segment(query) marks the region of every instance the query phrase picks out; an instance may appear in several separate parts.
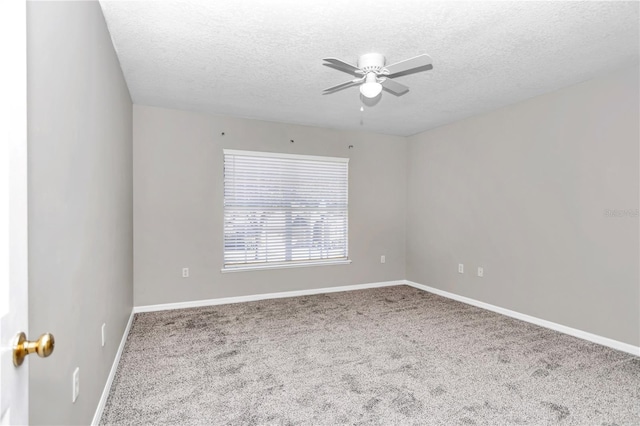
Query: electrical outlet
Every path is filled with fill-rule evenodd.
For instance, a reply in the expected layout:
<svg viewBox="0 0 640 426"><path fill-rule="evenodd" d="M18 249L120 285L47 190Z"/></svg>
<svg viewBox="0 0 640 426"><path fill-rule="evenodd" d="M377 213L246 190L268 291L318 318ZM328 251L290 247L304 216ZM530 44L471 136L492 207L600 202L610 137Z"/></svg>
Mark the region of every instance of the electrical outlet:
<svg viewBox="0 0 640 426"><path fill-rule="evenodd" d="M188 278L189 276L189 269L190 268L186 267L182 269L182 277L184 278Z"/></svg>
<svg viewBox="0 0 640 426"><path fill-rule="evenodd" d="M458 273L463 274L464 272L464 265L462 264L458 264Z"/></svg>
<svg viewBox="0 0 640 426"><path fill-rule="evenodd" d="M72 402L75 403L78 397L79 393L79 367L78 367L74 370L73 375L73 380L72 385L73 383L72 398Z"/></svg>
<svg viewBox="0 0 640 426"><path fill-rule="evenodd" d="M106 339L105 335L106 323L103 323L101 329L101 343L103 348L105 345L105 339Z"/></svg>
<svg viewBox="0 0 640 426"><path fill-rule="evenodd" d="M483 267L478 267L477 272L477 276L479 277L483 277L484 273L484 271Z"/></svg>
<svg viewBox="0 0 640 426"><path fill-rule="evenodd" d="M383 264L386 262L386 258L385 255L382 255L380 259L380 263Z"/></svg>

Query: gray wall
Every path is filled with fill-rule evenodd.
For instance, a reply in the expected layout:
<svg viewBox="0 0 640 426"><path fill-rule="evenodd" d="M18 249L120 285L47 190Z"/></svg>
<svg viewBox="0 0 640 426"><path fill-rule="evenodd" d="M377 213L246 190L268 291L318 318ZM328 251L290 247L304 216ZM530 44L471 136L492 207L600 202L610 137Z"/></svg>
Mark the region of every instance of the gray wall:
<svg viewBox="0 0 640 426"><path fill-rule="evenodd" d="M91 422L132 307L132 103L98 2L28 2L28 124L29 208L29 337L34 338L48 330L56 337L56 349L49 359L30 359L30 419L33 424L87 424ZM72 373L76 366L80 366L80 396L74 405L71 400ZM107 323L107 344L101 348L100 329L103 322Z"/></svg>
<svg viewBox="0 0 640 426"><path fill-rule="evenodd" d="M639 69L635 67L577 85L493 112L410 137L408 150L407 279L413 281L634 345L640 344L639 243L638 216L606 217L605 209L639 209ZM485 267L484 278L475 276L477 266ZM465 263L465 275L457 273L457 263Z"/></svg>
<svg viewBox="0 0 640 426"><path fill-rule="evenodd" d="M404 211L406 200L406 138L359 132L349 132L209 115L135 105L134 110L134 302L135 306L364 283L403 279L405 275L405 234ZM282 152L329 156L350 157L349 208L349 255L353 264L301 268L221 273L223 255L222 148ZM181 278L181 267L190 267L190 278ZM380 264L380 257L386 254L386 264Z"/></svg>

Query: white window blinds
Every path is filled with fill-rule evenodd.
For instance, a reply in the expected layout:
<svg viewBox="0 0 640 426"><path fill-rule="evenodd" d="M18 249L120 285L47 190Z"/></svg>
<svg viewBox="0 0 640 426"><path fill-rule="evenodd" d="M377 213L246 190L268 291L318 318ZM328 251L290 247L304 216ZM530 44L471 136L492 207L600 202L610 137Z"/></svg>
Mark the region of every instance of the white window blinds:
<svg viewBox="0 0 640 426"><path fill-rule="evenodd" d="M224 150L224 269L267 266L326 263L348 259L348 158L306 156L231 150Z"/></svg>

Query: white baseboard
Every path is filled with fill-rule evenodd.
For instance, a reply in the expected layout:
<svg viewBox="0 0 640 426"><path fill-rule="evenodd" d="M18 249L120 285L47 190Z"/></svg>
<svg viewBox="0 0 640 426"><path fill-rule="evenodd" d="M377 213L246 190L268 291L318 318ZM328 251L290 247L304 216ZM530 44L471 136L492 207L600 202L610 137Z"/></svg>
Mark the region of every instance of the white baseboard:
<svg viewBox="0 0 640 426"><path fill-rule="evenodd" d="M550 329L608 347L638 356L640 356L640 347L587 332L521 313L500 307L445 291L424 285L409 281L404 281L404 283L413 287L435 294L504 315Z"/></svg>
<svg viewBox="0 0 640 426"><path fill-rule="evenodd" d="M91 425L95 426L99 425L107 400L117 369L132 323L134 316L134 311L132 310L121 340L120 344L113 361L112 366L100 399L93 418Z"/></svg>
<svg viewBox="0 0 640 426"><path fill-rule="evenodd" d="M271 293L203 300L142 306L138 306L133 308L128 322L123 334L120 345L115 357L92 421L90 425L95 426L99 425L117 369L132 323L135 313L148 312L207 306L220 305L271 299L294 297L300 296L367 289L407 284L403 280L392 281L313 289Z"/></svg>
<svg viewBox="0 0 640 426"><path fill-rule="evenodd" d="M294 297L319 294L358 290L399 285L408 285L435 294L527 322L534 324L631 354L640 356L640 347L587 332L521 313L435 288L405 280L390 281L353 285L281 292L202 300L152 305L137 306L133 308L133 313L149 312L178 309L239 303L271 299ZM117 364L114 360L114 365L107 385L110 386ZM102 394L105 400L100 402L103 408L108 392L108 387L105 388L106 395ZM123 341L115 361L119 360L124 341ZM128 333L128 327L124 339Z"/></svg>
<svg viewBox="0 0 640 426"><path fill-rule="evenodd" d="M405 280L391 281L343 286L291 291L212 299L173 303L139 306L134 307L131 314L115 357L101 397L91 424L98 425L102 415L132 323L135 313L147 312L229 304L271 299L285 298L357 290L402 285L408 285L421 290L504 315L540 326L634 355L640 356L640 347L583 331L497 306L428 286Z"/></svg>
<svg viewBox="0 0 640 426"><path fill-rule="evenodd" d="M157 311L199 307L238 303L256 301L270 299L284 298L339 292L358 290L399 285L403 285L407 282L403 280L390 281L363 284L300 290L242 296L202 300L162 304L152 305L137 306L132 309L134 313L150 312Z"/></svg>

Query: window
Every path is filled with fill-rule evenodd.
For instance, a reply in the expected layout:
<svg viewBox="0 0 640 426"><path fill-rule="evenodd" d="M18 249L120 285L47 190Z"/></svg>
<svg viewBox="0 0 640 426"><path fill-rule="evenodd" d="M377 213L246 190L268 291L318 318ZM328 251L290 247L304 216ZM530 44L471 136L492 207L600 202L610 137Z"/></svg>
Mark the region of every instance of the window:
<svg viewBox="0 0 640 426"><path fill-rule="evenodd" d="M230 150L224 150L224 271L278 267L305 266L324 264L349 263L348 257L348 158L323 157Z"/></svg>

